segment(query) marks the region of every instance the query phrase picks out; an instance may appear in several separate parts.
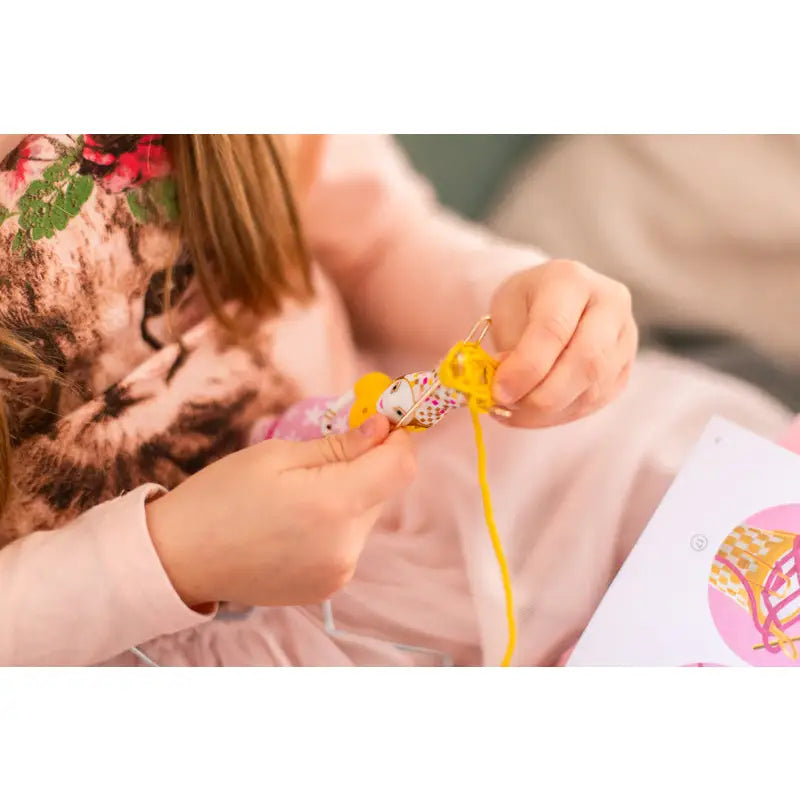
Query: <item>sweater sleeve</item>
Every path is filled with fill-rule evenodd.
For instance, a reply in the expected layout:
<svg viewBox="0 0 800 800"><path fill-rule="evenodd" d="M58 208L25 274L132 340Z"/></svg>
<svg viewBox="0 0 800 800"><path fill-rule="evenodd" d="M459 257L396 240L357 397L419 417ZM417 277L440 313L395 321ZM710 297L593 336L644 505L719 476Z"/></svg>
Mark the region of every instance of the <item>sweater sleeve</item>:
<svg viewBox="0 0 800 800"><path fill-rule="evenodd" d="M319 173L304 209L305 226L311 250L336 282L346 301L358 338L373 348L384 347L444 351L468 332L477 319L488 312L493 290L509 275L547 260L541 251L499 240L481 226L462 220L439 205L430 185L414 171L390 136L330 136L322 154Z"/></svg>
<svg viewBox="0 0 800 800"><path fill-rule="evenodd" d="M59 530L34 532L0 550L0 585L3 591L0 606L0 665L73 666L99 664L140 643L199 624L211 618L187 608L174 589L156 553L146 525L145 501L164 490L154 485L145 485L123 496L97 506Z"/></svg>

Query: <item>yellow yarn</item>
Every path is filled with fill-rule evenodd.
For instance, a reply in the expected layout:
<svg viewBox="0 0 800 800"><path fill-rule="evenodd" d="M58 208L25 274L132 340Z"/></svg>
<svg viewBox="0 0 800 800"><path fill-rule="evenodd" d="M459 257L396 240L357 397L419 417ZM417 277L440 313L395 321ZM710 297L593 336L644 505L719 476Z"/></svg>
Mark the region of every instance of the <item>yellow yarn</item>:
<svg viewBox="0 0 800 800"><path fill-rule="evenodd" d="M493 405L491 393L491 386L498 363L476 343L462 342L451 349L439 368L439 378L443 386L462 393L467 399L475 434L479 479L486 523L502 578L505 599L508 630L508 643L501 665L505 667L510 665L516 643L516 624L511 580L507 562L494 519L486 466L486 453L479 415L490 411Z"/></svg>

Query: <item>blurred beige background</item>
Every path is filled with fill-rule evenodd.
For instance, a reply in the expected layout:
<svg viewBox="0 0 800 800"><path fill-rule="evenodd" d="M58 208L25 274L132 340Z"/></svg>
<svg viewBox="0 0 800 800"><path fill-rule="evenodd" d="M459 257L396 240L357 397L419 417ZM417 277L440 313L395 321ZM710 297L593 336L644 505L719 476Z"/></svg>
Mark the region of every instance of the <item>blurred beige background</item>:
<svg viewBox="0 0 800 800"><path fill-rule="evenodd" d="M800 267L800 136L614 136L440 136L398 136L415 165L432 180L443 202L468 217L483 221L506 236L542 247L552 255L576 258L630 285L645 347L656 347L697 360L749 380L776 395L795 410L800 410Z"/></svg>

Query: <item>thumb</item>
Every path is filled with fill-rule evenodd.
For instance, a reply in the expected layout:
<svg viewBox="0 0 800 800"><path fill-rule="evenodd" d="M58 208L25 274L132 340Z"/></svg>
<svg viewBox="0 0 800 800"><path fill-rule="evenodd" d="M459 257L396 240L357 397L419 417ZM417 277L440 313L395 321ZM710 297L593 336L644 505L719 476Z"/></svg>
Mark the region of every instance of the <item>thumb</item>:
<svg viewBox="0 0 800 800"><path fill-rule="evenodd" d="M382 415L376 414L363 422L359 427L340 434L335 434L295 444L288 455L288 463L284 466L289 469L318 467L332 464L349 462L357 459L385 440L389 435L391 426L388 419Z"/></svg>

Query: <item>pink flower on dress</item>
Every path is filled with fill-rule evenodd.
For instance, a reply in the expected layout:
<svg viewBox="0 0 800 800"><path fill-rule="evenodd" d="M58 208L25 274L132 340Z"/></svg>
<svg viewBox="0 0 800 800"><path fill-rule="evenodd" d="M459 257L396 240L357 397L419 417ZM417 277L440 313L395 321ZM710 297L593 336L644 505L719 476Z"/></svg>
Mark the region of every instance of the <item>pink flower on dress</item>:
<svg viewBox="0 0 800 800"><path fill-rule="evenodd" d="M53 161L48 142L43 137L36 135L28 135L0 163L0 201L9 206L13 206L20 195L31 181L40 176L42 171Z"/></svg>
<svg viewBox="0 0 800 800"><path fill-rule="evenodd" d="M81 155L80 173L91 175L103 188L112 193L118 193L156 178L166 177L172 171L168 152L164 144L162 135L95 135L85 134L84 145Z"/></svg>

